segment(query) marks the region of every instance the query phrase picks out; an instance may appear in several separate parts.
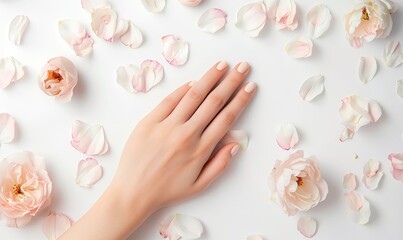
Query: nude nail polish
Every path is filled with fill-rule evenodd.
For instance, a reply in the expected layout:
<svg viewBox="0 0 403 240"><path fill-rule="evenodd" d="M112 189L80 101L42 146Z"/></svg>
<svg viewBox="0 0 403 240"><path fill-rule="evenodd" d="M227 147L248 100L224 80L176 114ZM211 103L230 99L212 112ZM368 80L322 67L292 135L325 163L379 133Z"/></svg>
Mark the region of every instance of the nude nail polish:
<svg viewBox="0 0 403 240"><path fill-rule="evenodd" d="M227 66L227 63L225 61L221 61L217 64L216 69L220 71L224 70Z"/></svg>
<svg viewBox="0 0 403 240"><path fill-rule="evenodd" d="M256 84L252 82L250 82L245 86L244 90L248 93L250 93L254 91L256 87Z"/></svg>
<svg viewBox="0 0 403 240"><path fill-rule="evenodd" d="M243 62L239 64L237 68L237 71L240 73L246 73L250 67L248 63L247 62Z"/></svg>
<svg viewBox="0 0 403 240"><path fill-rule="evenodd" d="M234 157L238 152L240 148L238 144L234 146L231 151L231 156Z"/></svg>

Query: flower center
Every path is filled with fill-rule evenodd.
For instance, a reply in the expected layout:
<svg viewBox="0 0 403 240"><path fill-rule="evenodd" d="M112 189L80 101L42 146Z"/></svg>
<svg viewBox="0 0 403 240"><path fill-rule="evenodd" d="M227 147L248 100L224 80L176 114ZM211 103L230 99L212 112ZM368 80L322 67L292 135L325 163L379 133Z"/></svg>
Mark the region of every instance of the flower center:
<svg viewBox="0 0 403 240"><path fill-rule="evenodd" d="M24 194L21 189L21 186L19 184L15 184L13 187L13 194L16 195L24 195Z"/></svg>
<svg viewBox="0 0 403 240"><path fill-rule="evenodd" d="M362 10L362 14L361 19L364 20L369 20L369 15L367 11L366 7L363 7Z"/></svg>
<svg viewBox="0 0 403 240"><path fill-rule="evenodd" d="M302 178L301 177L297 177L296 183L297 181L298 186L302 186L303 184L304 183Z"/></svg>
<svg viewBox="0 0 403 240"><path fill-rule="evenodd" d="M57 80L59 82L64 79L63 78L58 72L52 70L48 70L48 80Z"/></svg>

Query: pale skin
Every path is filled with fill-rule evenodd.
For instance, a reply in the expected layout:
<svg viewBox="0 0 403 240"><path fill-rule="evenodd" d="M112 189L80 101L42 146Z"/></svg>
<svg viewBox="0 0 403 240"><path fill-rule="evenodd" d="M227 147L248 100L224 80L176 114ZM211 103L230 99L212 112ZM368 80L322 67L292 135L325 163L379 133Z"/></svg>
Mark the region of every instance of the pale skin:
<svg viewBox="0 0 403 240"><path fill-rule="evenodd" d="M104 193L91 209L65 233L59 239L63 240L72 239L76 240L125 239L134 231L151 215L159 209L187 199L200 193L210 185L226 168L239 149L239 145L235 142L225 145L213 155L213 151L222 137L228 132L250 102L256 91L256 86L253 82L243 83L250 71L249 65L245 62L239 63L231 70L226 62L220 61L209 69L200 80L187 83L176 90L167 97L141 121L137 125L132 132L123 151L117 171L111 183Z"/></svg>

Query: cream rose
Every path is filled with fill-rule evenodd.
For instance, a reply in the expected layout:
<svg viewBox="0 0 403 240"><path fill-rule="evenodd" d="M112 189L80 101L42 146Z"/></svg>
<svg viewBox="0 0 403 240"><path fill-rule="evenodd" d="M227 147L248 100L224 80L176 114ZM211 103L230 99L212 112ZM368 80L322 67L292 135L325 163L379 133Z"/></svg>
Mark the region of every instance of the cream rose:
<svg viewBox="0 0 403 240"><path fill-rule="evenodd" d="M8 227L21 227L27 224L36 213L49 205L51 200L50 197L52 189L52 184L48 176L43 158L36 156L30 152L25 151L10 156L4 159L0 163L0 217Z"/></svg>
<svg viewBox="0 0 403 240"><path fill-rule="evenodd" d="M56 100L62 102L66 102L70 101L73 94L73 90L77 83L78 79L77 71L73 63L68 59L64 57L56 57L49 60L43 69L39 81L39 86L47 95L54 96Z"/></svg>
<svg viewBox="0 0 403 240"><path fill-rule="evenodd" d="M280 206L285 213L290 216L294 215L299 211L307 211L325 199L328 193L328 185L322 177L314 157L304 158L304 151L298 151L292 154L284 161L277 160L273 169L269 177L269 185L271 192L271 199Z"/></svg>

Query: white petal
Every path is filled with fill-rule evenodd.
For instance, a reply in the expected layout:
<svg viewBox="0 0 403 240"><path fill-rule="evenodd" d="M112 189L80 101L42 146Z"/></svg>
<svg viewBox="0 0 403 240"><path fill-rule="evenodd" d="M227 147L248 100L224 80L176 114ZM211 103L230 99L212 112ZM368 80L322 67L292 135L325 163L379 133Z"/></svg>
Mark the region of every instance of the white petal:
<svg viewBox="0 0 403 240"><path fill-rule="evenodd" d="M344 189L351 191L355 190L357 187L357 178L355 174L351 173L345 175L343 181L343 185Z"/></svg>
<svg viewBox="0 0 403 240"><path fill-rule="evenodd" d="M176 214L171 223L173 228L178 235L185 239L195 239L200 238L203 232L203 227L201 221L196 218L191 216L179 214Z"/></svg>
<svg viewBox="0 0 403 240"><path fill-rule="evenodd" d="M108 144L105 138L103 127L101 125L97 125L91 126L86 123L77 120L74 124L72 130L72 138L71 143L74 148L83 153L89 155L101 155L105 154L108 150Z"/></svg>
<svg viewBox="0 0 403 240"><path fill-rule="evenodd" d="M55 240L59 238L63 233L71 227L72 223L70 219L66 216L64 214L60 214L54 213L51 212L44 220L42 227L42 230L48 240Z"/></svg>
<svg viewBox="0 0 403 240"><path fill-rule="evenodd" d="M15 132L15 120L10 114L6 113L0 113L0 145L4 143L9 143L13 141L14 140Z"/></svg>
<svg viewBox="0 0 403 240"><path fill-rule="evenodd" d="M113 35L113 42L116 39L120 39L122 36L128 32L130 26L130 22L127 20L122 19L118 19L117 22L115 31ZM130 31L129 34L131 34Z"/></svg>
<svg viewBox="0 0 403 240"><path fill-rule="evenodd" d="M248 236L246 240L264 240L261 236L257 235L251 235L253 236Z"/></svg>
<svg viewBox="0 0 403 240"><path fill-rule="evenodd" d="M299 93L300 97L305 101L310 101L312 100L322 93L324 89L324 77L321 75L316 75L311 77L304 82L300 88Z"/></svg>
<svg viewBox="0 0 403 240"><path fill-rule="evenodd" d="M332 18L332 16L328 7L322 4L318 4L309 11L307 15L308 25L308 32L311 37L315 39L318 38L325 33L328 29L330 25Z"/></svg>
<svg viewBox="0 0 403 240"><path fill-rule="evenodd" d="M106 7L102 7L100 8L95 8L91 15L92 20L91 25L93 31L98 37L103 39L107 41L113 42L116 35L117 29L122 35L127 29L127 27L124 31L123 26L129 27L124 21L119 21L117 14L112 8ZM117 27L119 23L119 28ZM120 39L120 34L119 37Z"/></svg>
<svg viewBox="0 0 403 240"><path fill-rule="evenodd" d="M385 65L389 67L394 68L398 66L403 63L403 49L398 41L389 41L385 46L384 52L383 54L383 58Z"/></svg>
<svg viewBox="0 0 403 240"><path fill-rule="evenodd" d="M308 238L312 238L315 235L317 227L317 223L315 219L311 217L303 216L301 216L298 221L297 226L299 232L304 236Z"/></svg>
<svg viewBox="0 0 403 240"><path fill-rule="evenodd" d="M141 75L141 71L137 66L130 64L131 65L120 66L117 70L117 83L123 88L130 93L135 92L133 88L132 81L133 77L138 76L136 75Z"/></svg>
<svg viewBox="0 0 403 240"><path fill-rule="evenodd" d="M289 150L295 146L298 143L299 139L298 133L294 125L290 123L283 123L277 128L276 133L276 140L279 146L285 150Z"/></svg>
<svg viewBox="0 0 403 240"><path fill-rule="evenodd" d="M221 29L225 26L227 14L222 10L217 8L212 8L207 10L203 13L199 19L197 24L200 29L206 32L213 33L214 33Z"/></svg>
<svg viewBox="0 0 403 240"><path fill-rule="evenodd" d="M92 11L98 8L109 7L111 7L110 3L106 0L81 0L82 8L86 10L90 13L94 12Z"/></svg>
<svg viewBox="0 0 403 240"><path fill-rule="evenodd" d="M10 85L10 83L20 80L24 75L24 71L23 66L18 60L13 57L7 57L0 59L0 88L5 88Z"/></svg>
<svg viewBox="0 0 403 240"><path fill-rule="evenodd" d="M351 219L355 222L362 225L368 223L370 218L371 213L370 206L369 202L363 197L356 192L354 190L353 192L345 193L344 196L345 201L348 207L347 209Z"/></svg>
<svg viewBox="0 0 403 240"><path fill-rule="evenodd" d="M10 24L9 29L9 34L8 36L10 41L14 43L15 45L19 45L21 42L22 37L29 23L29 19L27 16L19 15L15 17Z"/></svg>
<svg viewBox="0 0 403 240"><path fill-rule="evenodd" d="M184 5L190 7L194 7L199 5L202 1L203 0L179 0L179 2L180 2Z"/></svg>
<svg viewBox="0 0 403 240"><path fill-rule="evenodd" d="M163 37L162 36L163 47L163 51L162 53L166 61L170 64L176 66L180 66L185 64L188 58L189 48L188 43L185 41L181 40L175 36L171 35L167 35Z"/></svg>
<svg viewBox="0 0 403 240"><path fill-rule="evenodd" d="M58 22L59 32L61 36L70 46L75 52L77 56L84 56L89 55L92 51L92 47L94 42L90 35L87 32L84 26L79 22L75 20L62 20Z"/></svg>
<svg viewBox="0 0 403 240"><path fill-rule="evenodd" d="M352 139L355 133L355 132L347 128L344 128L341 133L340 136L339 140L342 142L343 142L349 139Z"/></svg>
<svg viewBox="0 0 403 240"><path fill-rule="evenodd" d="M229 143L236 142L240 145L241 148L244 152L247 148L249 139L246 132L242 130L231 130L223 137L217 145L217 149L219 149Z"/></svg>
<svg viewBox="0 0 403 240"><path fill-rule="evenodd" d="M359 67L359 77L361 81L365 84L366 84L373 79L377 71L377 63L375 58L373 57L361 57Z"/></svg>
<svg viewBox="0 0 403 240"><path fill-rule="evenodd" d="M296 58L306 58L311 56L312 54L313 43L310 38L309 38L302 36L292 41L287 44L285 49L287 54L291 57Z"/></svg>
<svg viewBox="0 0 403 240"><path fill-rule="evenodd" d="M122 35L121 34L120 40L123 44L131 48L136 48L140 47L143 41L143 37L141 31L135 26L130 22L128 30Z"/></svg>
<svg viewBox="0 0 403 240"><path fill-rule="evenodd" d="M372 159L365 164L363 171L364 175L363 178L363 182L366 187L370 190L374 190L377 188L380 181L383 176L383 174L384 173L380 172L380 162Z"/></svg>
<svg viewBox="0 0 403 240"><path fill-rule="evenodd" d="M402 80L398 80L397 83L397 91L398 97L399 95L402 99L403 97L403 78Z"/></svg>
<svg viewBox="0 0 403 240"><path fill-rule="evenodd" d="M298 21L296 18L296 12L297 10L295 2L292 0L279 0L276 7L274 20L276 29L283 29L285 28L289 30L294 31L298 26Z"/></svg>
<svg viewBox="0 0 403 240"><path fill-rule="evenodd" d="M142 0L142 2L145 8L149 11L155 13L161 12L164 9L166 4L166 0Z"/></svg>
<svg viewBox="0 0 403 240"><path fill-rule="evenodd" d="M257 37L265 25L267 19L266 8L263 0L259 0L245 5L238 10L235 25L237 28L243 31L250 37Z"/></svg>
<svg viewBox="0 0 403 240"><path fill-rule="evenodd" d="M82 187L91 187L101 179L102 175L102 168L95 159L91 158L86 158L85 160L81 160L78 165L76 175L76 181L75 179L76 184Z"/></svg>

